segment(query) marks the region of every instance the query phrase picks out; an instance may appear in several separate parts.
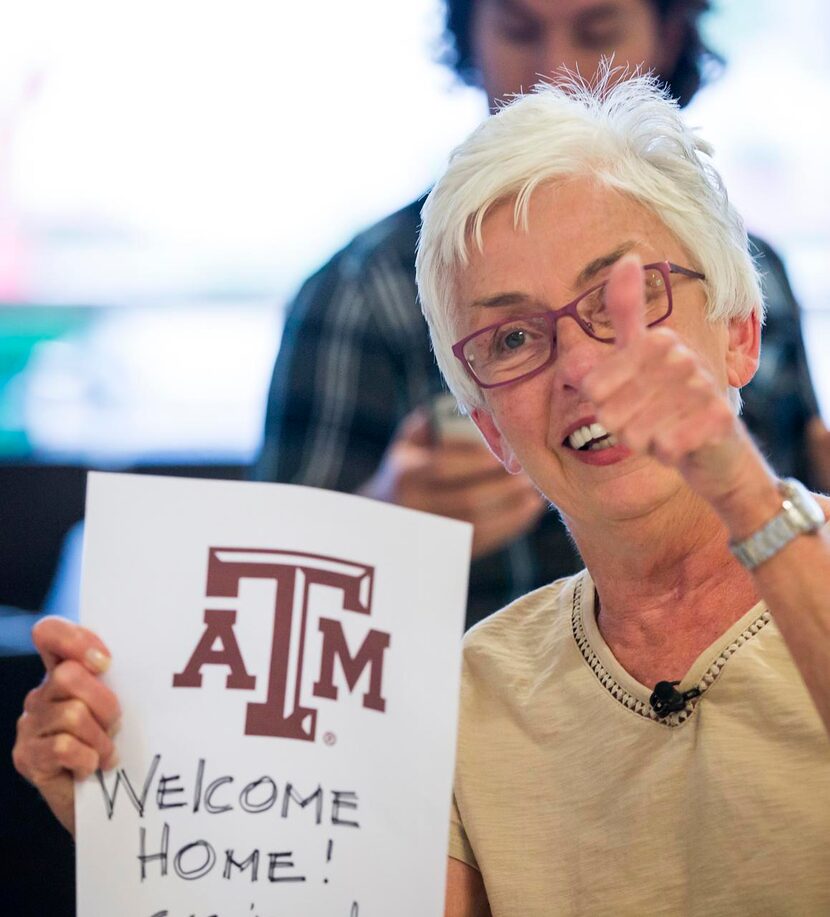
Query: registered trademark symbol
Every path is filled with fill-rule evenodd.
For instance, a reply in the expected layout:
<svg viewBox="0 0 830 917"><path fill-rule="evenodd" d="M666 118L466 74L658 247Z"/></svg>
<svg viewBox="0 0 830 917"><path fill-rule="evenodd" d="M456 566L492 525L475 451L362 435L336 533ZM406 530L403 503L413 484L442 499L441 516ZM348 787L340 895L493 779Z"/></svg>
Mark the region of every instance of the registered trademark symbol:
<svg viewBox="0 0 830 917"><path fill-rule="evenodd" d="M336 744L337 738L335 734L328 731L324 733L323 738L324 743L329 746L332 746Z"/></svg>

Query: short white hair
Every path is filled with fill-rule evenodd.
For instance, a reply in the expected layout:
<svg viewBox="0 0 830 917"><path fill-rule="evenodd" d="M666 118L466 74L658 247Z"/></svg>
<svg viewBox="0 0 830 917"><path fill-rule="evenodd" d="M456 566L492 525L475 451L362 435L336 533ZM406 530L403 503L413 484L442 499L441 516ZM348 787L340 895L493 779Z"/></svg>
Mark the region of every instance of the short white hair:
<svg viewBox="0 0 830 917"><path fill-rule="evenodd" d="M678 107L650 75L634 75L629 79L606 63L592 84L572 73L557 82L539 84L528 94L517 97L482 124L453 152L446 172L432 190L423 208L416 271L421 306L429 326L435 357L449 385L464 410L483 405L483 394L450 351L457 334L456 273L467 264L470 243L483 250L482 226L489 210L498 203L514 200L514 226L527 229L529 199L537 185L585 175L638 201L662 221L706 276L707 313L711 322L746 317L754 312L763 320L762 293L741 217L730 204L722 180L710 161L711 147L684 124Z"/></svg>

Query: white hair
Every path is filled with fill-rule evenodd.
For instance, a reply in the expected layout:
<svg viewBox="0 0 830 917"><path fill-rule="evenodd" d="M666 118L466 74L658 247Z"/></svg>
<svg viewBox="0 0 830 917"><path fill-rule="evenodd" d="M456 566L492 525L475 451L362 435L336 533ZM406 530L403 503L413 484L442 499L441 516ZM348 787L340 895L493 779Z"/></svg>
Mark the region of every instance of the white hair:
<svg viewBox="0 0 830 917"><path fill-rule="evenodd" d="M527 230L529 198L539 184L585 175L638 201L662 221L706 276L707 314L711 322L746 317L754 312L763 319L762 295L742 219L728 201L721 178L710 162L711 147L684 124L678 107L649 75L635 75L629 79L606 63L592 84L573 74L558 82L538 84L531 93L516 98L478 127L453 153L445 173L432 190L423 208L416 271L419 294L438 364L463 409L483 405L482 392L450 351L457 334L456 272L468 263L468 244L483 250L483 223L490 208L506 200L514 200L514 226ZM732 403L739 405L737 390Z"/></svg>

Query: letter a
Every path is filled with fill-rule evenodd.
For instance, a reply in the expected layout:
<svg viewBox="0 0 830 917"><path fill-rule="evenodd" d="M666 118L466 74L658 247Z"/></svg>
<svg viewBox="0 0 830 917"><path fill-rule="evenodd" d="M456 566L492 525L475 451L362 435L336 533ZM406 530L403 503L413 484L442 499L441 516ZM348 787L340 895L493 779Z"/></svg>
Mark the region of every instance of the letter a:
<svg viewBox="0 0 830 917"><path fill-rule="evenodd" d="M247 672L233 628L236 620L236 611L204 610L205 629L198 644L184 670L173 677L173 687L201 687L202 683L201 669L205 665L226 665L229 669L226 684L227 688L250 690L255 689L256 679Z"/></svg>

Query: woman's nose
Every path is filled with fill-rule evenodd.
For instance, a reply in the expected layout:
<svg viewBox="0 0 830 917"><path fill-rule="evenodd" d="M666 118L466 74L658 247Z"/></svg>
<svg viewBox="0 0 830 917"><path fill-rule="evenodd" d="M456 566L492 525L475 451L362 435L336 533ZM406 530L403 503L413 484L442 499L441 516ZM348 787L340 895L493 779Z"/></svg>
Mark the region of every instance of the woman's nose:
<svg viewBox="0 0 830 917"><path fill-rule="evenodd" d="M554 363L556 384L565 389L579 390L583 378L602 358L609 346L588 336L571 316L564 316L557 322L556 333L556 357Z"/></svg>

